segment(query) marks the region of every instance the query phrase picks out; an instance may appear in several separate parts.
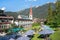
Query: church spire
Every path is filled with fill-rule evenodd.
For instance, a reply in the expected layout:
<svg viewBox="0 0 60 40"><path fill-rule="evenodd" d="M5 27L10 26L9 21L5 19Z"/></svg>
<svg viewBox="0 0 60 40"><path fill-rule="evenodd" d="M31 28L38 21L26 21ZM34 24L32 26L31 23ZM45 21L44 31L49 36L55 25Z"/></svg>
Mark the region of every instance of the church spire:
<svg viewBox="0 0 60 40"><path fill-rule="evenodd" d="M32 7L30 7L29 18L30 19L32 20L33 19L32 16Z"/></svg>

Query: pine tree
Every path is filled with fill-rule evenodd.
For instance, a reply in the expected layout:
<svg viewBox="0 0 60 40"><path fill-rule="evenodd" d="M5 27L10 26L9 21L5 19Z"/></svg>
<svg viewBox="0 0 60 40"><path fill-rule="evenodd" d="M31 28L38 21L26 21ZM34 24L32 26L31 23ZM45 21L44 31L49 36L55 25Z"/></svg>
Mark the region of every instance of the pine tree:
<svg viewBox="0 0 60 40"><path fill-rule="evenodd" d="M47 23L48 24L53 26L54 27L58 27L60 24L60 1L57 0L56 5L56 10L52 10L51 4L49 4L48 12Z"/></svg>
<svg viewBox="0 0 60 40"><path fill-rule="evenodd" d="M52 23L54 27L59 27L60 23L60 1L57 0L56 5L56 10L54 10L52 14L53 16L53 23Z"/></svg>
<svg viewBox="0 0 60 40"><path fill-rule="evenodd" d="M52 10L50 2L48 6L49 7L48 10L48 15L47 20L47 24L52 24Z"/></svg>
<svg viewBox="0 0 60 40"><path fill-rule="evenodd" d="M58 25L60 25L60 1L58 0L57 0L56 5L56 15L57 17L56 18L58 19L56 20Z"/></svg>

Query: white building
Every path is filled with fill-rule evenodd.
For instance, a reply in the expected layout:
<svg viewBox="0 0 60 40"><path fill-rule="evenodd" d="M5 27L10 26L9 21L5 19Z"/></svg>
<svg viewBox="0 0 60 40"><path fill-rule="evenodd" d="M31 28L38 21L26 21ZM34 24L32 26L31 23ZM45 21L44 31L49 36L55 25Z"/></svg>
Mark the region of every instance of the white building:
<svg viewBox="0 0 60 40"><path fill-rule="evenodd" d="M6 15L5 13L4 15L4 10L3 9L1 10L0 8L0 31L5 31L2 29L9 29L11 26L12 23L13 25L14 17Z"/></svg>
<svg viewBox="0 0 60 40"><path fill-rule="evenodd" d="M28 27L30 26L31 28L33 21L32 10L32 8L30 8L29 17L24 15L18 15L18 22L19 26Z"/></svg>

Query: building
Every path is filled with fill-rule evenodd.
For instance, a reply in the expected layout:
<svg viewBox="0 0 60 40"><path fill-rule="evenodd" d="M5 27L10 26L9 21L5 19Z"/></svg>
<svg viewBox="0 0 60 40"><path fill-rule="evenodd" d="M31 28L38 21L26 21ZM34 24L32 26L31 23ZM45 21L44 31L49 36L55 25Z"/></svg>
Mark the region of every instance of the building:
<svg viewBox="0 0 60 40"><path fill-rule="evenodd" d="M29 19L32 20L33 19L32 8L31 6L29 14Z"/></svg>
<svg viewBox="0 0 60 40"><path fill-rule="evenodd" d="M33 17L32 12L32 8L30 8L29 16L22 15L18 15L18 24L17 21L14 23L20 26L27 27L31 27L33 22Z"/></svg>
<svg viewBox="0 0 60 40"><path fill-rule="evenodd" d="M5 11L0 9L0 31L3 31L3 29L8 29L12 26L9 24L13 24L13 22L14 18L11 16L6 15L4 12Z"/></svg>

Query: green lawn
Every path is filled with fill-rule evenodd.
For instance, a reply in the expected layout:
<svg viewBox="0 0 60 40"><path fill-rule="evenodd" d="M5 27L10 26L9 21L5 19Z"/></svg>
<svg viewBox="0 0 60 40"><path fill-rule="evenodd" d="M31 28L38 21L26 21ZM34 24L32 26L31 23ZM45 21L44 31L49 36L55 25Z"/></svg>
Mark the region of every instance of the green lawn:
<svg viewBox="0 0 60 40"><path fill-rule="evenodd" d="M60 40L60 30L57 31L49 37L53 40Z"/></svg>
<svg viewBox="0 0 60 40"><path fill-rule="evenodd" d="M38 38L39 34L35 34L33 38L30 40L43 40Z"/></svg>

